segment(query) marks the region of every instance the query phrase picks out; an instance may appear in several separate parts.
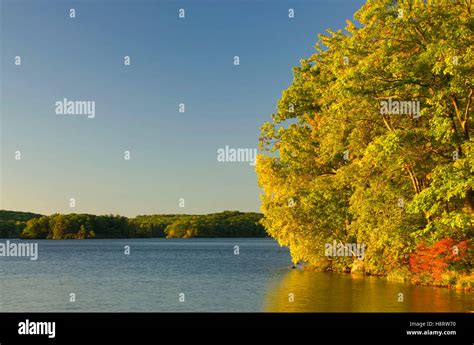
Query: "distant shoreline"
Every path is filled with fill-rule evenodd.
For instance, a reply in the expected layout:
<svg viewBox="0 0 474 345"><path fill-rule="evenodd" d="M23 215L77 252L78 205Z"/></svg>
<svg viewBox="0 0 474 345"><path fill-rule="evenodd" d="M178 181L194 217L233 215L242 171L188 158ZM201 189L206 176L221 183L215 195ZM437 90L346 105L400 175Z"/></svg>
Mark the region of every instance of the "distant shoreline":
<svg viewBox="0 0 474 345"><path fill-rule="evenodd" d="M26 239L117 239L140 238L262 238L269 237L260 221L264 215L259 213L251 212L227 211L204 215L172 214L141 215L131 218L118 215L100 215L71 213L67 214L55 214L47 216L28 212L0 210L0 238L5 239L11 238Z"/></svg>

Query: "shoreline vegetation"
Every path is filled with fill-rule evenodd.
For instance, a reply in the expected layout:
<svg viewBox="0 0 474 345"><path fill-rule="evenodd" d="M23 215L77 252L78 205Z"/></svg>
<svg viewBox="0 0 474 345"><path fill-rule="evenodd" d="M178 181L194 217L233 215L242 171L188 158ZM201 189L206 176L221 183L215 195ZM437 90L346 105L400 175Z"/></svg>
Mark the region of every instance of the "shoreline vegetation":
<svg viewBox="0 0 474 345"><path fill-rule="evenodd" d="M31 240L36 239L57 240L69 239L73 240L92 239L158 238L270 238L261 224L263 214L251 212L227 211L205 215L167 214L141 215L131 218L116 215L68 214L53 214L48 216L40 214L28 212L0 210L0 239L14 239ZM444 287L461 289L467 291L473 291L472 286L447 285L416 282L409 279L407 273L392 272L387 275L373 274L365 271L361 262L355 258L352 268L348 266L344 269L334 269L331 263L332 257L326 257L325 262L316 265L303 261L293 264L292 268L298 268L306 271L344 273L362 276L375 276L397 282L408 282L418 285L424 285L436 287Z"/></svg>
<svg viewBox="0 0 474 345"><path fill-rule="evenodd" d="M41 239L108 239L131 238L209 238L220 237L224 238L235 237L268 237L260 221L262 214L250 212L228 211L204 215L169 214L141 215L132 218L116 215L71 214L55 214L47 216L35 213L0 210L0 238Z"/></svg>
<svg viewBox="0 0 474 345"><path fill-rule="evenodd" d="M261 128L256 168L259 186L262 191L262 214L231 211L206 215L144 215L129 219L118 215L58 214L44 216L28 213L2 211L0 219L0 237L65 239L162 237L171 238L214 237L272 237L282 246L288 247L294 264L303 262L306 269L385 277L389 280L468 290L474 290L474 252L472 248L474 232L474 48L474 25L471 1L414 1L368 0L344 29L319 35L314 54L302 60L293 70L294 79L278 101L277 110ZM335 241L363 249L362 261L352 255L327 256L325 246Z"/></svg>
<svg viewBox="0 0 474 345"><path fill-rule="evenodd" d="M474 33L473 8L470 1L413 1L367 0L344 29L319 35L312 55L303 59L293 69L293 81L279 99L276 111L261 128L260 147L256 168L262 195L263 224L268 232L280 245L289 247L293 262L306 262L308 267L323 271L358 273L424 285L452 287L473 290L474 284L472 239L474 234ZM365 248L363 261L351 255L340 255L328 258L324 251L325 245L335 241Z"/></svg>

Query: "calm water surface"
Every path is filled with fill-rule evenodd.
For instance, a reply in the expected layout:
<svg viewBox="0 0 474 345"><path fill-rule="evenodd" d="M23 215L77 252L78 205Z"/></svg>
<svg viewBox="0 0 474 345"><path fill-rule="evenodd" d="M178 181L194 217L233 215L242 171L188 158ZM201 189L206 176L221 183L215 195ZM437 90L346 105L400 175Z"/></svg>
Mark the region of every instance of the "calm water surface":
<svg viewBox="0 0 474 345"><path fill-rule="evenodd" d="M474 294L444 289L388 282L382 279L367 277L356 278L346 274L318 273L289 269L290 257L287 249L279 247L274 240L267 239L134 239L130 240L84 240L36 241L39 245L39 258L36 262L25 258L0 258L0 311L223 311L227 312L248 311L253 312L268 311L472 311ZM69 293L76 293L76 303L69 303ZM124 248L128 244L131 248L130 256L124 255ZM404 300L401 304L396 298L401 291L404 295ZM180 292L185 294L185 303L178 301ZM234 255L234 245L239 245L240 255ZM289 294L293 294L294 302L289 301Z"/></svg>

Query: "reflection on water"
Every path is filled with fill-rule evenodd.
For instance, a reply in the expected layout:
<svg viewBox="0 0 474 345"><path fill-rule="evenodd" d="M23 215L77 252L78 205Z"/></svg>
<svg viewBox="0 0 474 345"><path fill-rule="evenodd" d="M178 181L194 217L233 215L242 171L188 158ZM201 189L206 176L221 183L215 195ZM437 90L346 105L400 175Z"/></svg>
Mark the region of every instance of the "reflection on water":
<svg viewBox="0 0 474 345"><path fill-rule="evenodd" d="M290 270L279 282L275 281L271 284L266 294L264 305L264 311L277 312L409 312L448 312L473 311L473 305L474 293L458 291L450 289L418 286L408 284L389 282L383 279L372 277L356 276L348 274L324 273L296 270ZM399 302L401 296L403 301Z"/></svg>
<svg viewBox="0 0 474 345"><path fill-rule="evenodd" d="M473 311L473 293L464 293L446 289L414 286L387 282L373 277L352 277L348 274L322 273L285 269L291 259L287 248L279 247L273 239L230 239L157 239L87 240L76 241L66 240L38 240L39 258L35 261L13 258L0 258L0 311L9 312L63 311L69 312L235 312L286 311ZM185 290L187 303L179 303L177 295ZM124 245L130 245L133 250L130 256L123 255ZM69 295L73 291L78 298L75 303L69 303ZM234 247L238 243L241 255L234 255ZM397 300L399 292L403 293L404 300L401 304ZM288 300L288 293L294 293L294 303Z"/></svg>

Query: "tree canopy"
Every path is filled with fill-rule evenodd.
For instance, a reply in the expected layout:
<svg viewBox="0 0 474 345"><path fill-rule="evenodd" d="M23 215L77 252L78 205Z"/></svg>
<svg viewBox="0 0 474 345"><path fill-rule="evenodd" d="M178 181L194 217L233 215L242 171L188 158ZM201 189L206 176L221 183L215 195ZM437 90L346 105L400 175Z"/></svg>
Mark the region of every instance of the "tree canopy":
<svg viewBox="0 0 474 345"><path fill-rule="evenodd" d="M463 243L472 241L474 200L473 104L474 26L471 1L417 1L369 0L355 15L355 21L348 21L345 30L333 31L320 35L313 55L304 59L293 69L294 79L289 88L284 91L271 120L262 126L257 171L262 197L263 223L270 235L289 248L295 262L303 260L313 267L344 271L350 270L356 261L351 257L326 257L325 244L335 241L365 244L364 271L370 274L412 277L420 273L410 266L410 258L421 253L417 248L433 248L439 241L448 240L454 249L464 248L453 258L442 251L439 255L451 258L443 272L448 275L454 271L457 277L468 275L472 285L472 252ZM462 265L451 265L458 257L471 257ZM436 279L429 274L417 279L422 282L432 282ZM447 277L438 275L439 284L445 284Z"/></svg>
<svg viewBox="0 0 474 345"><path fill-rule="evenodd" d="M131 219L117 215L65 214L55 214L48 216L24 212L0 211L0 237L7 238L19 237L33 239L62 239L123 238L157 238L226 237L268 237L260 221L262 214L249 212L227 211L205 215L187 215L183 214L171 215L141 215Z"/></svg>
<svg viewBox="0 0 474 345"><path fill-rule="evenodd" d="M42 215L29 212L18 212L14 211L0 210L0 238L10 238L19 237L22 231L26 226L26 222L34 218L40 217Z"/></svg>

